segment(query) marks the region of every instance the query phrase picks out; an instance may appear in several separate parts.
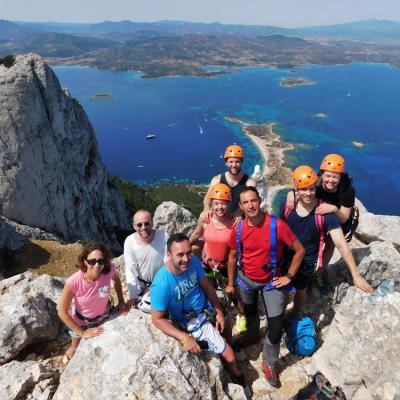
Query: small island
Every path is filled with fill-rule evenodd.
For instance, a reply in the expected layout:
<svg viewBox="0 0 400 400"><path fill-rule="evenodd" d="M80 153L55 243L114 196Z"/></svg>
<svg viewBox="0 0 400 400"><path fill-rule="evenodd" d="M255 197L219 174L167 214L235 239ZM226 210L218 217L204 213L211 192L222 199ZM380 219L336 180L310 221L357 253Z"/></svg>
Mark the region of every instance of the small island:
<svg viewBox="0 0 400 400"><path fill-rule="evenodd" d="M287 78L280 81L280 85L281 87L290 88L299 86L303 86L312 85L316 83L314 82L309 80L301 77L297 78Z"/></svg>
<svg viewBox="0 0 400 400"><path fill-rule="evenodd" d="M110 99L112 98L112 94L110 93L100 93L98 94L93 94L90 96L90 100L101 100Z"/></svg>

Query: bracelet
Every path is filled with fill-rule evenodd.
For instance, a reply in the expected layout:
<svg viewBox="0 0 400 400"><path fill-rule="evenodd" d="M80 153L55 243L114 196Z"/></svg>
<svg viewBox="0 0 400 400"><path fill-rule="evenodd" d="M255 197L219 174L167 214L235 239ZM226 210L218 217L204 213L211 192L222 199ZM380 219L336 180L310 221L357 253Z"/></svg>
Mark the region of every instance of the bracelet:
<svg viewBox="0 0 400 400"><path fill-rule="evenodd" d="M187 345L190 340L192 336L189 334L188 333L182 341L181 339L182 346L185 347Z"/></svg>
<svg viewBox="0 0 400 400"><path fill-rule="evenodd" d="M293 280L294 276L292 274L288 273L286 273L286 277L291 281Z"/></svg>

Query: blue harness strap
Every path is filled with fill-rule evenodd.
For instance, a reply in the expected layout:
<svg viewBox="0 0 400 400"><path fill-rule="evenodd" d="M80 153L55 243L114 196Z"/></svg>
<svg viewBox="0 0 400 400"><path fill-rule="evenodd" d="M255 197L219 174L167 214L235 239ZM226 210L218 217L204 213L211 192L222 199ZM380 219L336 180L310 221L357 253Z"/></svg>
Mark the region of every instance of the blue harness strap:
<svg viewBox="0 0 400 400"><path fill-rule="evenodd" d="M277 265L277 217L271 214L270 219L270 261L269 265L271 272L272 279L267 283L266 283L262 289L264 291L268 291L274 289L273 280L276 277ZM242 255L242 243L241 243L243 224L243 219L238 224L236 232L236 241L237 263L238 269L241 270L242 268L242 261L241 263ZM248 284L247 284L238 276L236 281L239 286L247 290L251 290ZM291 291L292 288L290 286L286 286L281 289Z"/></svg>

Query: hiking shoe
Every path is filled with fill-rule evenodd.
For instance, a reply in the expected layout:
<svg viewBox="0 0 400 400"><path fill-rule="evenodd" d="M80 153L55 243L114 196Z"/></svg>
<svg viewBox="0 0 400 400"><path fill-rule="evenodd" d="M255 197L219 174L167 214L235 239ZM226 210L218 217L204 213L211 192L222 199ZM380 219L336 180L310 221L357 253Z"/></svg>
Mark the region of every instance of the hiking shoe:
<svg viewBox="0 0 400 400"><path fill-rule="evenodd" d="M245 380L244 375L240 375L242 376L232 378L232 383L233 383L242 387L243 387L245 393L246 399L251 399L251 391Z"/></svg>
<svg viewBox="0 0 400 400"><path fill-rule="evenodd" d="M245 316L243 315L238 314L236 318L236 328L239 333L243 333L247 331L247 321Z"/></svg>
<svg viewBox="0 0 400 400"><path fill-rule="evenodd" d="M270 385L278 389L281 385L279 378L279 376L276 370L270 367L263 361L262 364L262 369L264 373L265 377L265 378Z"/></svg>
<svg viewBox="0 0 400 400"><path fill-rule="evenodd" d="M314 282L315 286L319 289L320 293L325 295L329 293L329 285L326 281L322 275L318 274L314 276Z"/></svg>

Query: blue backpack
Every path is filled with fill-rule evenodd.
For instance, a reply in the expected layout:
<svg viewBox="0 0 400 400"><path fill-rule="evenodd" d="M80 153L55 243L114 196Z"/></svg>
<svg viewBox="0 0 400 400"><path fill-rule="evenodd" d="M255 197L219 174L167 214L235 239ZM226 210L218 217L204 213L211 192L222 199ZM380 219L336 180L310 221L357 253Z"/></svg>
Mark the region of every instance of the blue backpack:
<svg viewBox="0 0 400 400"><path fill-rule="evenodd" d="M305 317L300 320L293 319L289 319L289 324L286 330L287 335L288 339L287 343L287 347L290 352L302 356L311 356L315 352L317 345L317 337L315 329L315 324L313 320L309 317Z"/></svg>

